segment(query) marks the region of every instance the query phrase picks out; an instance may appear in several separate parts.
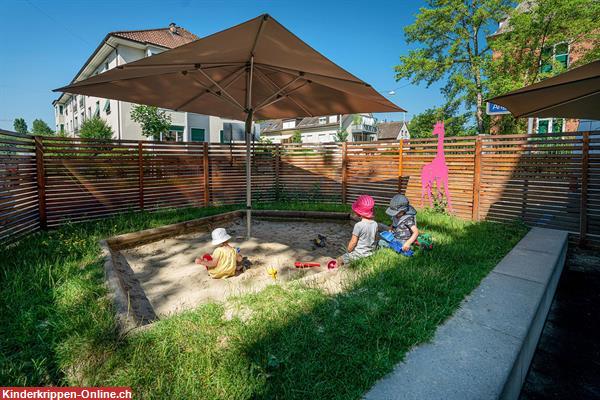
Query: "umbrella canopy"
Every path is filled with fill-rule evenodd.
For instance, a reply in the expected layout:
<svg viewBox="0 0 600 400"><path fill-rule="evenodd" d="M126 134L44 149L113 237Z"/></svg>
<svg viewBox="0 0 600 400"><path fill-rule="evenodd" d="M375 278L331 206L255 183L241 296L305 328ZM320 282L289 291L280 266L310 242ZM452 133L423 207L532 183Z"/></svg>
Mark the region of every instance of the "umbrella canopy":
<svg viewBox="0 0 600 400"><path fill-rule="evenodd" d="M489 100L494 103L504 106L516 117L555 117L589 119L600 120L600 59L593 62L571 70L551 78L546 79L540 82Z"/></svg>
<svg viewBox="0 0 600 400"><path fill-rule="evenodd" d="M94 96L156 106L177 111L184 111L242 120L251 112L254 119L290 118L365 112L396 112L405 111L384 98L368 84L341 68L316 51L268 15L264 15L220 32L156 55L123 65L103 73L56 90L63 92Z"/></svg>
<svg viewBox="0 0 600 400"><path fill-rule="evenodd" d="M251 168L250 136L253 119L290 118L365 112L399 112L406 111L384 98L368 84L338 66L312 48L271 17L265 14L231 28L159 54L120 66L106 72L55 90L59 91L162 107L168 109L224 117L246 121L246 162L248 237L250 233L251 183Z"/></svg>

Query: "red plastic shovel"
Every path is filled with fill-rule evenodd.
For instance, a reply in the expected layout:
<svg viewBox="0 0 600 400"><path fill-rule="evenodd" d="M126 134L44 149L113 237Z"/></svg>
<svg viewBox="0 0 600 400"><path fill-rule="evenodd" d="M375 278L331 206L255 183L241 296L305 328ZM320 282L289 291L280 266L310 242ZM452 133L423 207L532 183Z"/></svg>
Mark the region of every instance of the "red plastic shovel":
<svg viewBox="0 0 600 400"><path fill-rule="evenodd" d="M300 268L315 267L319 267L321 266L320 263L312 262L295 262L295 264L294 264L296 268Z"/></svg>

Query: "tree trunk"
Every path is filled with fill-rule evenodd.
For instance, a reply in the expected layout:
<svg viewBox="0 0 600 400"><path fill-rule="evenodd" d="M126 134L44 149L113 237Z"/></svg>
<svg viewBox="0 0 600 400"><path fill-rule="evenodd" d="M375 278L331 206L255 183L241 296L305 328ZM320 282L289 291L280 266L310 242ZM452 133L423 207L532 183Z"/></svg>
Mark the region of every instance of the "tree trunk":
<svg viewBox="0 0 600 400"><path fill-rule="evenodd" d="M481 78L481 73L480 69L476 66L475 74L475 78L477 91L476 102L476 120L477 124L478 134L482 134L484 129L483 122L483 98Z"/></svg>

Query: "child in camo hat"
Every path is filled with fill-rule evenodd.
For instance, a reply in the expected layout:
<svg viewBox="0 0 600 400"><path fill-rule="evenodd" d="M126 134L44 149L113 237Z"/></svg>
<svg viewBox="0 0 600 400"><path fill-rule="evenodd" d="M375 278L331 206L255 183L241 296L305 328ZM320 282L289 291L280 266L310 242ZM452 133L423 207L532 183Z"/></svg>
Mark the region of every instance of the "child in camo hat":
<svg viewBox="0 0 600 400"><path fill-rule="evenodd" d="M392 224L389 230L394 233L395 239L403 243L402 251L407 251L416 240L419 234L416 222L416 210L410 205L407 197L401 194L397 194L391 199L390 204L385 213L392 218ZM385 240L381 239L379 241L379 247L389 247L389 244Z"/></svg>

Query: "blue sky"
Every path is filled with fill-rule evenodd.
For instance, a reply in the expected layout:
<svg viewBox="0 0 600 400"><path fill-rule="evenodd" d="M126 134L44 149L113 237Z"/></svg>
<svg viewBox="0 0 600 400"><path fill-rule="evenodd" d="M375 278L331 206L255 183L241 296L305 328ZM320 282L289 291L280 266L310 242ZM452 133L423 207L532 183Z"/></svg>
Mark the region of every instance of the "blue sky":
<svg viewBox="0 0 600 400"><path fill-rule="evenodd" d="M29 127L35 118L42 118L53 128L54 123L52 100L58 96L50 90L68 84L85 61L109 31L165 27L174 22L201 37L216 32L264 13L269 13L305 41L339 65L371 84L385 95L390 90L396 90L396 95L387 97L408 111L407 118L428 108L442 103L438 85L428 88L395 81L393 69L401 55L409 50L403 36L403 27L411 23L423 1L287 1L195 1L191 0L131 1L122 0L80 1L15 0L3 3L0 21L3 31L0 41L0 128L12 130L13 118L24 117ZM397 120L402 119L402 114L386 114L378 117Z"/></svg>

